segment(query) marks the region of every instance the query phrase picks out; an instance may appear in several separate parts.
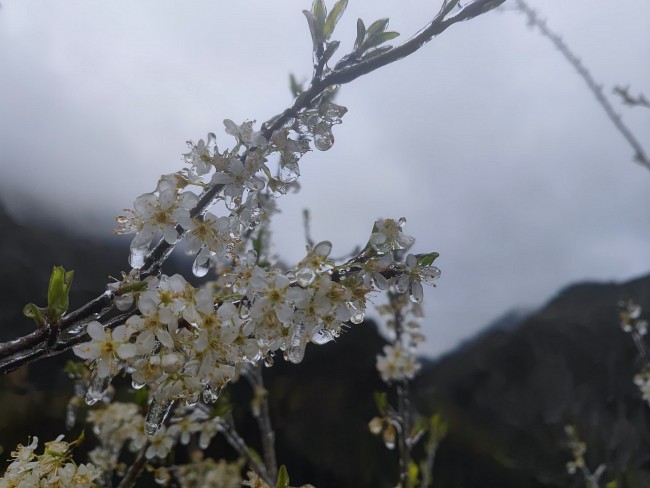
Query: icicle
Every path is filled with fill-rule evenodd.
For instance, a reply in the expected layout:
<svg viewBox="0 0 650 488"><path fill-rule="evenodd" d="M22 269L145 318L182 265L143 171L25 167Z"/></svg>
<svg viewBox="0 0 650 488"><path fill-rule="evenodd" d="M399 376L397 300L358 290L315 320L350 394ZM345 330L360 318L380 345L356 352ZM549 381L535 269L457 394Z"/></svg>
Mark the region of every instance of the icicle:
<svg viewBox="0 0 650 488"><path fill-rule="evenodd" d="M292 326L289 346L285 353L285 358L292 363L297 364L303 360L306 346L305 333L305 325L300 323Z"/></svg>
<svg viewBox="0 0 650 488"><path fill-rule="evenodd" d="M129 262L130 266L135 269L140 269L144 264L147 253L149 249L148 243L147 245L133 248L130 249Z"/></svg>
<svg viewBox="0 0 650 488"><path fill-rule="evenodd" d="M156 392L150 405L145 422L145 433L149 436L153 436L160 428L171 408L172 407L173 401L169 399L160 400L158 397L159 392Z"/></svg>
<svg viewBox="0 0 650 488"><path fill-rule="evenodd" d="M88 388L86 392L85 399L87 405L93 405L104 398L110 385L112 378L112 376L100 377L96 369L92 374Z"/></svg>

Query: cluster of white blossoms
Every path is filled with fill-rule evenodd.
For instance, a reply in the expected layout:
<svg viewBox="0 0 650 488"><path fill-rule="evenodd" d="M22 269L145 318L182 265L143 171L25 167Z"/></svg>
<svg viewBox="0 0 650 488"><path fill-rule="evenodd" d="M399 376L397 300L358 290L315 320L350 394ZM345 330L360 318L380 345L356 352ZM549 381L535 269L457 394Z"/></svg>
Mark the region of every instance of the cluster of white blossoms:
<svg viewBox="0 0 650 488"><path fill-rule="evenodd" d="M169 244L173 244L179 239L179 231L187 231L188 251L195 256L194 273L198 276L205 276L211 264L228 262L244 235L256 227L268 212L275 208L271 198L284 194L300 175L298 161L310 148L310 139L318 150L328 150L334 142L331 127L339 122L348 109L330 102L325 102L317 108L301 112L266 139L260 131L254 131L251 120L239 125L228 119L224 121L226 132L237 140L234 148L220 152L216 144L216 136L211 133L196 144L189 142L190 151L184 155L188 167L174 174L162 176L155 191L136 198L133 210L126 210L126 215L118 217L119 226L118 233L137 233L131 243L130 265L137 270L143 266L151 243L159 234ZM220 217L203 209L193 213L200 199L189 187L200 189L215 188L221 190L213 197L224 204L227 215Z"/></svg>
<svg viewBox="0 0 650 488"><path fill-rule="evenodd" d="M11 454L13 459L0 481L0 488L27 487L40 487L63 488L71 487L88 488L97 486L95 482L102 476L102 471L92 464L75 464L71 457L71 451L77 441L70 443L63 440L64 435L60 435L53 441L45 442L43 454L37 454L38 438L34 436L27 446L20 445Z"/></svg>
<svg viewBox="0 0 650 488"><path fill-rule="evenodd" d="M427 275L427 281L430 276L439 276L439 269L431 267L418 272L417 259L414 255L409 255L406 260L407 272L398 278L395 288L396 292L389 292L389 303L378 307L378 311L385 317L385 324L393 335L394 340L391 344L384 346L382 354L377 355L376 362L376 367L381 376L382 380L388 383L395 382L401 382L413 379L422 366L415 356L415 351L418 345L425 340L421 331L420 322L423 315L418 297L411 294L411 301L406 299L405 288L400 287L400 280L409 280L411 288L416 283L421 288L420 279L422 274Z"/></svg>
<svg viewBox="0 0 650 488"><path fill-rule="evenodd" d="M360 323L364 318L369 294L388 285L398 288L405 278L410 285L439 275L439 271L428 263L418 264L418 258L410 254L407 263L394 262L392 251L403 248L402 222L381 220L376 223L371 238L382 246L368 245L360 255L338 267L328 258L332 247L328 241L321 242L308 249L307 255L291 270L284 272L277 268L259 266L255 250L233 257L232 264L217 275L216 280L201 288L196 288L179 275L150 277L139 287L124 285L131 291L119 293L122 307L134 301L138 312L113 329L104 328L97 320L87 326L91 341L74 346L74 352L92 365L93 375L85 400L91 404L101 400L112 378L120 372L129 372L135 389L147 385L154 394L145 430L150 436L156 433L172 401L181 399L192 405L201 399L206 403L215 402L224 384L236 377L242 364L256 363L263 359L268 363L277 351L282 351L287 360L298 364L302 359L308 342L323 344L338 336L346 322Z"/></svg>
<svg viewBox="0 0 650 488"><path fill-rule="evenodd" d="M403 264L394 260L394 251L409 248L415 240L401 231L405 220L379 219L375 224L367 246L359 255L339 267L328 258L333 245L325 240L308 249L307 256L288 272L261 262L250 237L274 208L272 197L283 194L299 175L298 161L309 149L309 140L320 150L330 149L333 139L331 131L348 109L326 101L317 108L300 113L266 139L249 121L239 126L229 120L224 121L226 132L236 138L235 148L219 152L214 134L192 145L185 158L189 168L161 178L155 192L139 196L128 216L118 218L121 233L136 232L131 244L130 264L134 269L120 281L109 286L117 308L127 310L135 304L137 311L123 324L109 330L95 320L86 327L91 341L75 346L75 354L91 363L94 373L85 399L90 405L102 399L111 379L122 372L130 373L135 389L147 385L154 394L144 432L154 436L173 401L182 399L189 404L215 402L223 385L237 376L242 363L269 362L280 349L289 362L301 362L308 342L323 344L338 336L345 322L359 323L364 319L368 294L394 286L397 291L409 293L415 302L422 301L422 281L431 282L439 276L439 269L411 254ZM181 276L150 276L140 283L137 270L144 266L151 243L159 234L167 244L175 244L182 232L186 240L188 252L195 256L193 273L202 277L212 268L216 279L201 288L194 287ZM200 198L187 188L192 186L217 190L211 198L226 207L223 217L197 206ZM277 166L274 176L270 162L275 158Z"/></svg>
<svg viewBox="0 0 650 488"><path fill-rule="evenodd" d="M619 313L619 323L623 331L631 336L634 342L640 357L645 363L643 369L633 377L633 382L639 389L642 395L643 400L650 404L650 366L647 359L648 353L643 339L648 330L648 324L646 320L641 318L642 307L631 300L624 300L618 303Z"/></svg>

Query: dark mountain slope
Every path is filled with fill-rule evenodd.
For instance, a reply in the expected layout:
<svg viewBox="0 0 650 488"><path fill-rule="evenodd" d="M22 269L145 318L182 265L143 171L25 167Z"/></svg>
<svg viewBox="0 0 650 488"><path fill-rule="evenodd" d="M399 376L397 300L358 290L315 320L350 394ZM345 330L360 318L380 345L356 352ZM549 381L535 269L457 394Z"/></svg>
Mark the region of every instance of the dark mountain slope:
<svg viewBox="0 0 650 488"><path fill-rule="evenodd" d="M564 424L575 424L588 447L588 460L594 470L599 463L606 463L612 476L617 472L627 472L631 478L648 462L650 451L650 426L648 422L648 410L632 380L640 366L632 340L618 325L618 300L631 298L650 312L650 277L644 277L622 284L580 284L566 288L538 312L531 315L512 331L492 330L429 367L418 380L421 395L432 405L437 405L447 414L452 424L452 433L461 450L477 450L492 458L506 469L522 470L532 474L543 484L569 486L571 481L564 471L564 465L570 458L563 432Z"/></svg>

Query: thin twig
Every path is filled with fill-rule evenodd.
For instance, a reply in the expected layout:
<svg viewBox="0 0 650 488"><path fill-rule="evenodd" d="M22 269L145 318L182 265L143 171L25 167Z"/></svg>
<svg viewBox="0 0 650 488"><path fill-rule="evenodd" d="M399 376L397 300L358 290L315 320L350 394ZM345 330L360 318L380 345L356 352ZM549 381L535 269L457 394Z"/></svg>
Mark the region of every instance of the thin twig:
<svg viewBox="0 0 650 488"><path fill-rule="evenodd" d="M252 455L250 450L243 439L239 435L236 430L231 415L227 418L224 418L224 421L219 424L220 431L234 450L241 456L245 458L250 468L268 484L274 486L276 480L270 476L266 468L256 457Z"/></svg>
<svg viewBox="0 0 650 488"><path fill-rule="evenodd" d="M538 28L541 34L552 42L554 45L576 71L587 85L607 115L610 120L627 141L634 151L634 160L645 167L650 170L650 162L642 146L638 141L632 132L623 122L621 117L614 109L606 97L603 91L602 86L597 83L591 74L576 55L572 52L560 36L548 28L546 21L540 18L537 12L530 7L524 0L515 0L516 9L527 16L529 24Z"/></svg>
<svg viewBox="0 0 650 488"><path fill-rule="evenodd" d="M269 408L268 395L264 388L262 370L259 366L248 366L244 372L244 376L250 384L254 391L254 395L259 402L259 411L256 415L254 411L254 416L259 426L265 462L267 470L271 479L277 479L277 461L275 449L275 433L272 427Z"/></svg>
<svg viewBox="0 0 650 488"><path fill-rule="evenodd" d="M399 437L399 454L400 476L400 486L404 488L410 488L409 468L411 460L410 452L411 448L408 438L411 431L409 396L409 379L405 379L396 383L396 388L398 405ZM394 325L396 336L394 343L401 344L404 332L403 328L404 326L401 308L403 306L399 303L400 297L391 298L394 308Z"/></svg>
<svg viewBox="0 0 650 488"><path fill-rule="evenodd" d="M149 445L148 441L142 446L136 458L129 468L124 477L119 484L117 488L130 488L134 487L137 480L144 469L146 465L146 451Z"/></svg>

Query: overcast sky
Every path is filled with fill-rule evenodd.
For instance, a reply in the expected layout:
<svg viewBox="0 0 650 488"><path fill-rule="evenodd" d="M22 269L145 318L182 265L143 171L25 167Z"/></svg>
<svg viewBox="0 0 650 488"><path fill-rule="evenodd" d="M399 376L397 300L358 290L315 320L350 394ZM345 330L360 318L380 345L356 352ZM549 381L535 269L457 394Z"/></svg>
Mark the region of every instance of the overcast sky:
<svg viewBox="0 0 650 488"><path fill-rule="evenodd" d="M280 199L281 212L274 224L276 253L290 261L304 253L301 210L311 209L313 238L334 242L334 255L341 255L367 240L373 221L379 217L407 217L406 231L417 238L415 252L439 251L442 275L437 288L426 291L426 354L437 355L450 349L513 306L540 306L568 283L584 280L623 280L650 272L650 172L631 161L632 151L615 130L582 81L548 41L529 29L520 13L492 13L452 27L409 58L342 87L338 101L350 110L335 130L336 144L329 152L308 154L301 162L301 192ZM224 147L232 141L222 130L222 119L263 121L289 107L288 73L306 81L310 73L310 38L302 11L311 1L249 0L236 2L151 0L75 1L3 0L0 15L0 196L24 222L34 221L26 202L47 205L37 216L64 219L68 224L110 239L115 217L140 194L153 190L159 174L179 170L187 139L197 140L213 130ZM650 94L650 4L645 0L531 0L603 85L608 95L616 83ZM342 41L341 53L352 46L357 16L367 22L390 16L392 28L408 38L438 11L440 0L352 0L334 36ZM640 140L650 147L650 110L625 108L613 102Z"/></svg>

